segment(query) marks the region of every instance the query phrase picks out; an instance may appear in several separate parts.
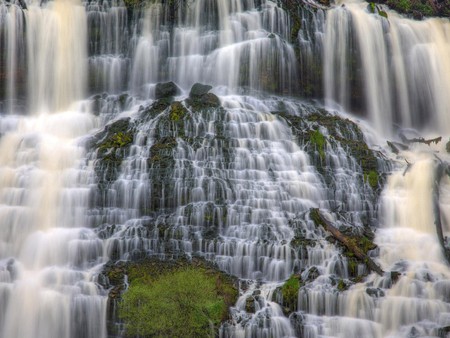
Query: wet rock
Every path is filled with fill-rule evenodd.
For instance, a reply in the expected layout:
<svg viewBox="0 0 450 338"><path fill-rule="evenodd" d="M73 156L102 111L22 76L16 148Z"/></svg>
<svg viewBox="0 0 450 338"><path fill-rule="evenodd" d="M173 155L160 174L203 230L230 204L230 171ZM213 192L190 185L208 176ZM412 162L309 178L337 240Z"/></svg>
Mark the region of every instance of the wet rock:
<svg viewBox="0 0 450 338"><path fill-rule="evenodd" d="M366 291L367 294L372 297L377 298L383 297L385 296L385 292L382 289L378 288L367 288Z"/></svg>
<svg viewBox="0 0 450 338"><path fill-rule="evenodd" d="M165 98L177 95L181 92L178 86L173 82L168 82L164 83L158 83L155 88L155 98L158 99Z"/></svg>
<svg viewBox="0 0 450 338"><path fill-rule="evenodd" d="M312 282L320 276L320 273L317 267L315 265L308 270L305 280L307 283Z"/></svg>
<svg viewBox="0 0 450 338"><path fill-rule="evenodd" d="M442 327L437 330L437 336L441 338L448 337L448 335L450 332L450 326L444 326L446 327Z"/></svg>
<svg viewBox="0 0 450 338"><path fill-rule="evenodd" d="M98 180L98 185L101 190L105 188L117 179L118 171L123 160L128 154L129 149L133 142L135 130L129 118L121 119L105 126L104 130L95 135L90 141L88 141L87 147L92 153L96 154L95 160L95 170Z"/></svg>
<svg viewBox="0 0 450 338"><path fill-rule="evenodd" d="M191 98L199 98L208 93L212 88L212 86L208 85L201 84L199 83L195 83L192 87L190 91L189 96Z"/></svg>
<svg viewBox="0 0 450 338"><path fill-rule="evenodd" d="M254 313L256 308L255 305L255 298L253 297L248 297L246 300L245 307L245 311L248 313Z"/></svg>
<svg viewBox="0 0 450 338"><path fill-rule="evenodd" d="M208 93L202 96L202 101L204 105L211 107L219 107L220 105L220 100L215 94L211 93Z"/></svg>

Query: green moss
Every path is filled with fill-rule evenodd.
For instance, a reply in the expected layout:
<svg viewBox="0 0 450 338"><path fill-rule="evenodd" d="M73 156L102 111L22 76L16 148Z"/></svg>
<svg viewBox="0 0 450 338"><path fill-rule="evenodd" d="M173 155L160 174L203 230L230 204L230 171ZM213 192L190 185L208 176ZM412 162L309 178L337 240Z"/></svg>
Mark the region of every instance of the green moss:
<svg viewBox="0 0 450 338"><path fill-rule="evenodd" d="M347 261L348 271L349 275L353 277L357 277L358 275L358 262L355 258L349 257L347 257Z"/></svg>
<svg viewBox="0 0 450 338"><path fill-rule="evenodd" d="M177 144L177 140L173 137L165 137L160 140L156 143L151 146L150 150L150 154L149 163L152 167L164 165L166 162L167 165L172 164L173 160L173 152Z"/></svg>
<svg viewBox="0 0 450 338"><path fill-rule="evenodd" d="M291 312L296 311L297 307L298 295L299 290L302 284L299 275L292 275L283 285L281 288L281 292L283 300L283 304L285 307L287 313Z"/></svg>
<svg viewBox="0 0 450 338"><path fill-rule="evenodd" d="M386 12L382 10L378 10L378 15L379 15L387 19L388 19L388 17L387 12Z"/></svg>
<svg viewBox="0 0 450 338"><path fill-rule="evenodd" d="M445 11L439 11L439 9L434 9L428 1L414 0L388 0L387 3L388 6L401 13L408 14L413 14L413 17L421 18L421 16L426 16L445 15ZM420 15L416 16L417 12Z"/></svg>
<svg viewBox="0 0 450 338"><path fill-rule="evenodd" d="M378 173L374 170L372 170L367 173L364 173L364 177L365 181L367 181L372 188L372 189L376 189L378 186L379 180Z"/></svg>
<svg viewBox="0 0 450 338"><path fill-rule="evenodd" d="M104 150L112 148L122 148L131 144L133 140L133 136L131 132L117 132L109 137L103 142L99 145L99 150Z"/></svg>
<svg viewBox="0 0 450 338"><path fill-rule="evenodd" d="M368 8L371 13L375 13L376 9L375 3L371 2L370 2L368 6Z"/></svg>
<svg viewBox="0 0 450 338"><path fill-rule="evenodd" d="M399 10L403 12L409 12L411 9L411 1L409 0L389 0L388 3L388 5L393 7L395 9Z"/></svg>
<svg viewBox="0 0 450 338"><path fill-rule="evenodd" d="M310 133L310 141L316 148L322 160L325 158L325 149L326 139L324 135L318 130L315 130Z"/></svg>
<svg viewBox="0 0 450 338"><path fill-rule="evenodd" d="M341 279L338 281L337 288L340 292L347 290L347 288L348 288L343 279Z"/></svg>
<svg viewBox="0 0 450 338"><path fill-rule="evenodd" d="M183 105L182 106L181 102L176 101L171 104L171 109L169 115L169 119L172 121L177 122L183 119L185 116L187 112L187 111Z"/></svg>
<svg viewBox="0 0 450 338"><path fill-rule="evenodd" d="M133 263L128 267L129 288L123 295L122 300L119 305L119 316L124 322L127 335L135 336L168 337L210 337L215 335L222 321L228 319L228 308L233 305L237 298L238 293L231 279L227 276L204 263L198 261L188 262L167 262L148 261L141 263Z"/></svg>

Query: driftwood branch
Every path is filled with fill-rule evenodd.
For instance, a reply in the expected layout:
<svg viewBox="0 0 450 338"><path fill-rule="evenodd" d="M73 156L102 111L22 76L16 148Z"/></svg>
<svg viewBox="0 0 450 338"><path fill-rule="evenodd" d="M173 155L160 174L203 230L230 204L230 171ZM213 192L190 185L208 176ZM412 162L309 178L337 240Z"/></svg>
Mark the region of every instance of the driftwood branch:
<svg viewBox="0 0 450 338"><path fill-rule="evenodd" d="M333 237L337 239L341 243L349 250L359 259L364 262L369 269L373 271L382 276L384 272L379 265L378 265L365 253L360 249L355 241L350 237L345 235L328 221L328 220L324 218L318 209L310 209L310 215L312 219L316 225L321 226L327 231L331 233Z"/></svg>
<svg viewBox="0 0 450 338"><path fill-rule="evenodd" d="M401 134L400 137L402 141L403 142L408 144L413 143L423 143L429 146L433 143L437 144L438 143L442 140L442 136L431 139L424 139L423 137L408 139L405 135Z"/></svg>

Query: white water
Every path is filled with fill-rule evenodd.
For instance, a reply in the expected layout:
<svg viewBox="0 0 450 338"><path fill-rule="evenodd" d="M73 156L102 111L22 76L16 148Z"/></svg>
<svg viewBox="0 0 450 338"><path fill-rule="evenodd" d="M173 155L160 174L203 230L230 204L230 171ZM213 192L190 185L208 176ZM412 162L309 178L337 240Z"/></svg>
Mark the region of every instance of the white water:
<svg viewBox="0 0 450 338"><path fill-rule="evenodd" d="M358 1L340 1L339 4L346 4L328 12L325 31L324 55L325 85L326 98L337 102L347 109L351 109L350 98L354 92L362 90L364 102L363 110L378 131L392 133L395 128L394 123L404 127L429 128L437 132L444 133L448 132L450 109L450 98L447 91L450 86L450 24L448 19L433 18L422 21L414 21L399 17L395 12L388 12L388 19L368 12L366 3ZM357 72L363 75L359 84L363 88L351 88L351 78L355 78Z"/></svg>
<svg viewBox="0 0 450 338"><path fill-rule="evenodd" d="M175 29L168 28L168 19L173 13L156 3L139 14L130 17L120 2L91 2L84 7L78 2L59 0L45 4L29 3L27 12L14 5L0 4L1 48L7 51L1 58L3 97L0 126L0 337L106 337L106 292L95 281L103 263L109 259L130 259L147 255L169 259L184 254L202 256L250 284L231 311L232 323L220 329L222 337L375 337L438 336L438 329L450 325L449 272L435 233L432 197L436 160L429 148L418 146L396 158L387 149L383 150L394 167L383 190L379 207L374 204L374 192L364 180L360 163L350 156L345 145L327 145L325 159L332 182L326 182L313 165L316 159L306 152L308 145L299 144L286 121L272 112L281 111L298 116L315 112L314 108L291 99L267 96L263 99L239 94L243 88L295 95L299 73L293 47L286 41L290 35L288 15L271 1L191 1L187 10L175 12ZM359 71L363 105L361 109L379 135L393 135L394 123L448 135L450 75L449 22L439 18L417 23L389 12L389 21L367 12L365 3L345 1L345 6L315 13L311 30L305 17L299 36L303 68L323 57L326 98L352 111L352 76ZM198 81L213 85L225 110L194 111L184 123L184 135L200 141L194 146L179 136L176 141L171 190L162 192L157 209L151 202L159 172L149 165L150 148L164 137L178 137L167 123L162 131L157 125L167 112L143 122L138 105L150 106L156 81L174 80L184 92L176 99L183 100L192 84ZM387 273L383 278L372 274L343 293L336 290L335 280L351 278L347 261L306 216L310 207L320 207L334 222L343 223L334 211L341 210L358 231L366 222L376 226L377 261ZM85 154L83 138L112 120L127 115L140 126L116 179L105 191L99 192L92 161L96 154ZM276 290L294 271L307 280L313 266L321 275L299 291L298 310L289 320L274 301ZM450 180L444 177L440 189L442 219L448 236L450 215ZM314 247L294 248L290 243L300 229L303 236L318 243ZM256 291L260 293L254 315L245 311L245 300ZM393 286L388 271L400 271L401 277ZM104 92L108 93L82 103L88 93ZM371 297L366 289L378 289L384 296ZM127 90L131 98L124 103L118 95ZM439 158L447 160L443 144L439 144ZM384 147L384 139L371 135L380 148ZM404 175L405 157L413 165Z"/></svg>
<svg viewBox="0 0 450 338"><path fill-rule="evenodd" d="M86 16L80 3L73 1L61 1L41 6L37 3L30 3L27 11L23 12L15 5L11 5L7 15L11 20L3 24L9 29L7 55L9 74L7 78L9 103L7 110L11 114L15 112L16 86L23 91L27 80L27 104L31 117L9 115L1 117L0 167L0 338L26 338L41 337L58 338L81 337L106 337L105 319L106 307L105 292L94 283L97 265L103 262L102 243L93 231L86 228L86 213L93 176L83 163L84 149L79 143L80 138L96 127L96 120L92 115L80 112L76 106L69 107L84 95L86 74ZM27 72L19 86L14 75L19 72Z"/></svg>

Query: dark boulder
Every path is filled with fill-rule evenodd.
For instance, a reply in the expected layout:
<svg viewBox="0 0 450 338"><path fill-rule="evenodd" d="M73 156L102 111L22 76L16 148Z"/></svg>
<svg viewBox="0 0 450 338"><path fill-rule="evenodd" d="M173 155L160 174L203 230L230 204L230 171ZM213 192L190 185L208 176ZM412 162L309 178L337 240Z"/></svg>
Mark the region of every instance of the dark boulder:
<svg viewBox="0 0 450 338"><path fill-rule="evenodd" d="M156 84L155 91L155 98L158 99L174 96L180 93L181 92L178 86L173 82L167 82L165 83L160 83Z"/></svg>
<svg viewBox="0 0 450 338"><path fill-rule="evenodd" d="M189 96L191 98L199 98L207 94L212 88L212 86L208 85L201 84L199 83L195 83L192 87L190 91Z"/></svg>

